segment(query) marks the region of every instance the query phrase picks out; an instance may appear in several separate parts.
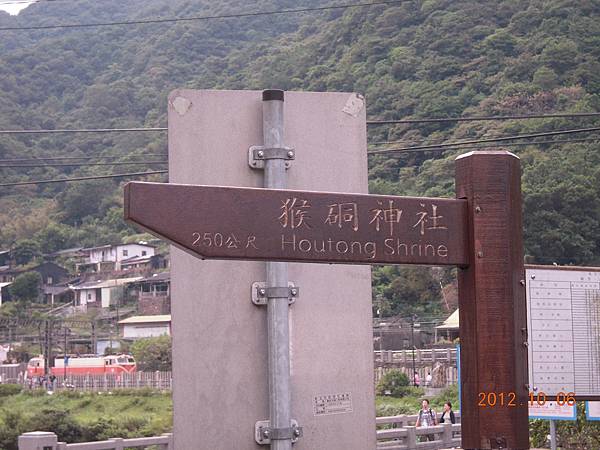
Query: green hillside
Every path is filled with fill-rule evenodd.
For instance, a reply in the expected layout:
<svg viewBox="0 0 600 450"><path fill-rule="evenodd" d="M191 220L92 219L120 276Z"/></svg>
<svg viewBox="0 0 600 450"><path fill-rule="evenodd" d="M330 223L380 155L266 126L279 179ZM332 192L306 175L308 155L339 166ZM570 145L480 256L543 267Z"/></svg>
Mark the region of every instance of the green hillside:
<svg viewBox="0 0 600 450"><path fill-rule="evenodd" d="M600 111L600 6L595 1L470 1L426 0L359 8L173 23L33 31L0 31L0 129L164 126L166 122L166 96L173 88L264 89L358 91L366 94L369 119L389 119ZM598 265L600 259L600 159L597 141L589 141L505 147L522 157L526 248L529 262ZM119 181L110 181L0 188L0 248L31 237L45 250L118 241L136 232L122 223ZM0 13L0 27L135 20L163 17L188 17L309 7L344 3L335 1L260 0L250 4L239 1L76 1L35 3L16 17ZM114 156L118 162L163 160L166 152L166 133L113 133L29 136L0 136L0 159L58 156ZM445 150L370 157L370 192L408 195L453 196L453 158L465 149ZM394 141L393 147L594 126L598 119L554 119L400 125L369 127L369 142ZM391 303L386 312L436 313L439 309L438 280L427 270L416 268L387 268L375 270L376 289ZM162 169L165 165L145 164L130 166L51 167L1 169L3 182ZM584 134L544 139L548 141L592 137ZM417 308L405 299L419 297L423 304ZM393 284L399 276L407 282Z"/></svg>

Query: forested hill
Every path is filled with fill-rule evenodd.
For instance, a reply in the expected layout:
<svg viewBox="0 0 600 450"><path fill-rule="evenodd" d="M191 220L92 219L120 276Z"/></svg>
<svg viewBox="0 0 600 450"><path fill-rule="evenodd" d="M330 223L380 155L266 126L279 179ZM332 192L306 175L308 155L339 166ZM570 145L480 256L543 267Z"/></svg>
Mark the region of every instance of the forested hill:
<svg viewBox="0 0 600 450"><path fill-rule="evenodd" d="M313 12L156 24L46 30L0 30L0 128L63 128L164 126L166 122L166 95L174 88L260 89L277 87L289 90L356 91L366 94L370 119L428 118L458 116L600 111L600 7L596 1L482 1L430 0ZM600 151L598 142L592 140L508 147L522 158L524 170L526 249L530 262L600 264ZM121 222L119 180L97 182L0 188L0 247L24 238L34 238L46 250L118 240L134 233ZM151 18L205 16L313 7L347 2L307 0L214 1L116 0L59 0L34 4L15 17L0 13L0 28L58 24L142 20ZM125 133L0 137L0 158L67 156L118 156L120 162L165 159L147 156L166 153L165 133ZM453 195L453 159L461 149L370 157L371 192L416 195ZM369 142L396 141L394 147L455 140L594 126L599 119L558 119L453 123L369 127ZM159 165L2 168L2 179L7 182L164 168ZM545 142L594 137L587 134L540 139Z"/></svg>

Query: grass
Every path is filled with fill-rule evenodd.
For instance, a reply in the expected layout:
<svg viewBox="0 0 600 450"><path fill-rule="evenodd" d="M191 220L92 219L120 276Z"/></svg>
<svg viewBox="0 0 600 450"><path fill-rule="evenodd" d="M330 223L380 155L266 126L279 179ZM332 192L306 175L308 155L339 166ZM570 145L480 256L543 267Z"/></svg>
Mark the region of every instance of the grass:
<svg viewBox="0 0 600 450"><path fill-rule="evenodd" d="M397 398L386 396L376 396L376 407L377 417L406 414L410 415L417 414L421 407L421 403L425 396L420 396L411 395ZM437 412L441 412L443 408L443 404L449 400L452 404L454 410L458 410L458 388L456 384L445 389L439 395L428 398L431 408Z"/></svg>
<svg viewBox="0 0 600 450"><path fill-rule="evenodd" d="M173 404L170 393L162 393L157 391L139 390L135 392L128 390L116 390L112 393L60 392L50 396L43 391L25 392L0 399L0 424L3 424L3 418L7 411L19 413L25 418L30 417L37 411L44 409L67 411L79 425L88 425L94 423L101 419L111 419L118 423L141 420L147 425L153 424L157 426L158 434L167 431L172 428Z"/></svg>

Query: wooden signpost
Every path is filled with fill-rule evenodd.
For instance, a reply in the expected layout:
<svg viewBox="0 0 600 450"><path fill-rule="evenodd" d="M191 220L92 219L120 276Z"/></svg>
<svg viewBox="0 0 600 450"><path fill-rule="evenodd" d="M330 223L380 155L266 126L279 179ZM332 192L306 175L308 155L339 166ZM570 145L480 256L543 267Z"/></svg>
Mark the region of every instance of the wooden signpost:
<svg viewBox="0 0 600 450"><path fill-rule="evenodd" d="M260 189L133 182L126 186L125 218L130 221L167 240L182 249L202 258L291 261L333 263L468 265L467 236L467 204L466 200L419 198Z"/></svg>
<svg viewBox="0 0 600 450"><path fill-rule="evenodd" d="M302 191L132 182L125 187L125 216L127 220L199 258L356 264L400 264L455 265L459 267L459 283L462 392L462 447L466 449L528 449L527 330L521 220L520 165L518 157L505 151L470 152L456 159L456 199L418 198ZM504 401L488 402L493 397Z"/></svg>

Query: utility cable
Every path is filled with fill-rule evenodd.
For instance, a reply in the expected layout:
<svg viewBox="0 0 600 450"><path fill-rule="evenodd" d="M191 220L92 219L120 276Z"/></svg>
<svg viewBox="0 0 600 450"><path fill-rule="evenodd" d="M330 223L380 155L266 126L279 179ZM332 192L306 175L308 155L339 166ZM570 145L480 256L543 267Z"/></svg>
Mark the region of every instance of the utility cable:
<svg viewBox="0 0 600 450"><path fill-rule="evenodd" d="M591 127L593 128L573 129L549 132L535 133L494 138L480 139L463 141L432 144L408 147L376 150L367 151L368 154L379 154L403 152L418 151L454 147L464 145L484 143L508 141L513 140L524 139L548 136L563 135L589 132L600 131L600 127Z"/></svg>
<svg viewBox="0 0 600 450"><path fill-rule="evenodd" d="M0 165L0 169L11 168L32 168L55 167L64 167L87 166L105 166L128 165L145 165L164 164L168 164L168 161L140 161L136 162L117 162L95 163L52 163L44 164L44 163L36 165L37 164L18 164Z"/></svg>
<svg viewBox="0 0 600 450"><path fill-rule="evenodd" d="M501 144L504 146L523 146L543 144L567 143L596 141L600 139L600 135L599 137L582 138L574 139L554 140L540 141L536 141L520 143L511 143ZM400 140L396 141L383 141L370 143L369 145L382 145L403 143L406 141ZM491 146L485 146L477 147L479 146L468 147L471 148L488 148Z"/></svg>
<svg viewBox="0 0 600 450"><path fill-rule="evenodd" d="M0 135L9 135L32 134L43 134L66 133L103 133L126 132L161 132L169 130L165 127L150 127L146 128L142 127L136 128L110 128L88 129L51 129L29 130L0 130Z"/></svg>
<svg viewBox="0 0 600 450"><path fill-rule="evenodd" d="M14 158L0 159L0 163L25 162L31 161L32 162L41 162L46 160L50 161L59 160L91 160L95 159L112 160L119 160L129 155L125 155L121 156L98 156L92 157L88 156L76 157L46 157L24 158ZM133 155L131 156L150 157L168 157L168 154L145 154L141 155Z"/></svg>
<svg viewBox="0 0 600 450"><path fill-rule="evenodd" d="M29 185L48 184L53 183L70 182L90 180L103 179L119 178L130 177L134 177L158 174L163 174L169 172L166 170L160 170L158 171L139 172L129 173L117 174L98 176L93 176L61 179L45 180L28 181L24 182L4 183L0 184L0 187L20 186Z"/></svg>
<svg viewBox="0 0 600 450"><path fill-rule="evenodd" d="M242 18L248 17L267 16L296 13L324 11L366 7L382 5L390 5L404 3L410 0L382 0L366 3L357 3L341 5L334 5L318 7L310 7L293 9L256 12L225 14L219 15L188 17L138 20L115 22L106 22L75 24L49 25L45 25L22 27L1 27L0 31L42 30L74 28L83 28L113 26L118 26L147 24L168 23L191 21L205 21L219 19Z"/></svg>
<svg viewBox="0 0 600 450"><path fill-rule="evenodd" d="M375 120L367 121L368 125L408 124L432 123L449 122L491 121L520 120L547 118L567 118L590 117L600 116L600 112L589 112L585 113L557 113L545 114L523 115L489 116L459 117L455 117L415 119L385 120Z"/></svg>
<svg viewBox="0 0 600 450"><path fill-rule="evenodd" d="M379 121L375 120L367 121L367 125L402 124L434 123L441 122L454 122L487 121L524 120L538 118L568 118L591 117L600 116L600 112L591 112L587 113L560 113L529 115L495 116L463 117L457 118L448 117L444 118L422 119L408 119L384 121ZM135 127L133 128L107 128L59 129L19 130L0 130L0 135L39 134L62 133L102 133L125 132L159 132L168 131L168 127Z"/></svg>

